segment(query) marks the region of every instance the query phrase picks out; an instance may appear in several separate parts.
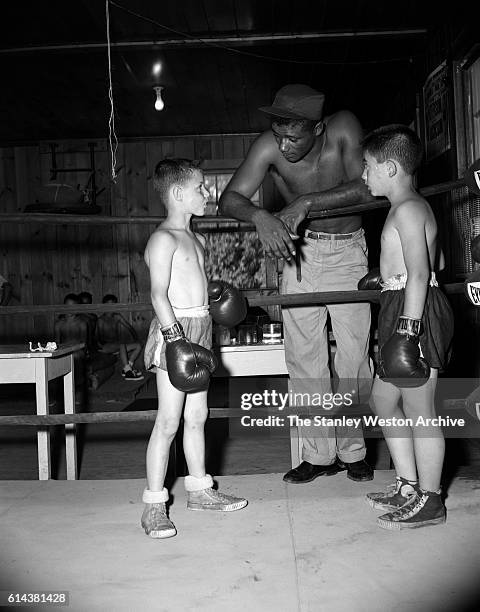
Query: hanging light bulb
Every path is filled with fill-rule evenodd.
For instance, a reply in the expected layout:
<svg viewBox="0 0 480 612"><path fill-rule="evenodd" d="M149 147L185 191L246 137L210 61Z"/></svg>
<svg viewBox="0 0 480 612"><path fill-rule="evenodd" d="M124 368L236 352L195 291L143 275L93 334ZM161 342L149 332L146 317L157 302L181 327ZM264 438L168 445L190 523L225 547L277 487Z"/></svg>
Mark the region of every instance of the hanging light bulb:
<svg viewBox="0 0 480 612"><path fill-rule="evenodd" d="M165 105L161 94L163 87L159 86L154 86L153 89L155 90L156 94L156 100L154 106L157 111L159 111L163 110Z"/></svg>

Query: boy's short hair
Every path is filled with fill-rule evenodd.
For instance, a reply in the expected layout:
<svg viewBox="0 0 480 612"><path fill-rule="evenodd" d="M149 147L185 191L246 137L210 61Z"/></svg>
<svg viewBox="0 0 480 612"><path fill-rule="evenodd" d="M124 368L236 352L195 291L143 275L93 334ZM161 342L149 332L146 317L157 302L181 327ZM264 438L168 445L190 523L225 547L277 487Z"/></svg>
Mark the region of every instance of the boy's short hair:
<svg viewBox="0 0 480 612"><path fill-rule="evenodd" d="M183 158L165 158L158 163L155 168L153 181L154 189L159 192L163 202L166 203L168 198L168 191L173 184L183 184L192 176L193 172L199 169L198 163L192 160Z"/></svg>
<svg viewBox="0 0 480 612"><path fill-rule="evenodd" d="M113 303L117 303L118 302L118 298L115 295L111 294L106 294L102 299L102 303L113 302Z"/></svg>
<svg viewBox="0 0 480 612"><path fill-rule="evenodd" d="M78 294L70 293L66 295L65 296L63 302L65 305L67 301L72 301L76 304L79 304L80 302Z"/></svg>
<svg viewBox="0 0 480 612"><path fill-rule="evenodd" d="M423 156L423 147L419 138L415 132L407 126L400 124L392 124L377 128L369 133L361 142L363 149L375 158L380 163L384 163L386 160L391 159L398 162L406 173L413 175L419 167Z"/></svg>

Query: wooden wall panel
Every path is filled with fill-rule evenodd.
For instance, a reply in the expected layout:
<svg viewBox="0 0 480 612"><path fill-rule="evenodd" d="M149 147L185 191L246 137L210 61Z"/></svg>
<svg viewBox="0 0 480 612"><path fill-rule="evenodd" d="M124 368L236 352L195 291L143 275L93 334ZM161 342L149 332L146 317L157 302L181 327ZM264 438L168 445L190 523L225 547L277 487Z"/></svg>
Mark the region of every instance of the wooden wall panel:
<svg viewBox="0 0 480 612"><path fill-rule="evenodd" d="M146 146L144 142L128 144L125 150L125 161L127 181L126 192L129 216L149 216L148 202ZM149 236L155 226L137 225L132 225L128 228L130 283L130 301L135 302L147 301L149 297L149 275L143 259L144 249ZM145 313L132 313L131 323L141 336L147 323Z"/></svg>
<svg viewBox="0 0 480 612"><path fill-rule="evenodd" d="M0 267L0 273L10 281L19 300L21 299L23 281L21 268L19 264L21 255L19 246L23 229L18 225L11 225L3 224L0 228L0 250L1 254ZM17 182L16 175L15 150L11 148L5 148L1 150L0 173L0 210L6 212L18 212L16 186ZM0 342L6 343L10 338L25 337L28 330L29 321L28 317L0 317Z"/></svg>
<svg viewBox="0 0 480 612"><path fill-rule="evenodd" d="M127 302L131 301L130 275L129 266L129 227L125 225L116 225L115 227L117 254L118 280L118 297L120 302ZM127 187L127 178L125 168L125 145L120 142L117 152L117 156L118 166L123 169L118 173L116 180L112 185L111 194L112 204L114 208L114 214L120 216L128 216Z"/></svg>
<svg viewBox="0 0 480 612"><path fill-rule="evenodd" d="M114 293L122 303L150 301L149 273L143 259L145 245L156 224L100 226L26 224L5 224L0 229L0 273L8 275L22 304L62 304L66 293L89 291L97 304L106 293ZM166 214L153 187L154 165L161 159L174 156L210 160L237 160L243 158L255 136L187 137L120 143L117 152L117 180L113 182L110 175L110 154L105 140L96 141L95 158L97 191L103 189L97 200L103 214L117 216L145 216ZM0 212L22 212L26 205L34 203L39 187L52 182L50 171L52 164L50 143L45 142L35 147L0 148ZM57 167L72 168L71 172L59 173L55 182L84 187L88 178L88 172L74 172L77 167L90 168L88 141L64 141L57 143ZM48 338L53 332L54 315L29 317L0 317L0 342L24 340L34 336ZM148 312L132 314L130 320L141 336L145 336L151 318Z"/></svg>
<svg viewBox="0 0 480 612"><path fill-rule="evenodd" d="M148 206L149 214L155 216L167 214L165 208L160 202L158 193L155 191L153 186L154 172L157 163L167 156L164 154L163 147L161 142L149 142L146 146L146 161L147 183Z"/></svg>

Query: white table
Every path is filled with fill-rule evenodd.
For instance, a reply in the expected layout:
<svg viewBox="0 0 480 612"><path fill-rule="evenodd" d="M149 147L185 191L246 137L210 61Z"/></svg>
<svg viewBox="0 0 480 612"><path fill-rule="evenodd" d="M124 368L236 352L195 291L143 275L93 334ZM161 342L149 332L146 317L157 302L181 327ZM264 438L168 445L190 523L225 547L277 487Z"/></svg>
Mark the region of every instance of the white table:
<svg viewBox="0 0 480 612"><path fill-rule="evenodd" d="M283 344L272 344L232 345L217 347L214 348L220 356L219 365L213 376L223 377L230 376L256 376L281 375L288 374L287 368L285 362L285 356L284 345Z"/></svg>
<svg viewBox="0 0 480 612"><path fill-rule="evenodd" d="M48 381L62 376L64 385L64 406L65 414L73 414L75 409L74 373L73 366L73 353L83 348L85 344L79 343L64 344L55 351L30 352L26 345L0 345L0 384L25 383L34 383L36 388L36 415L49 415ZM39 480L48 480L51 476L50 445L50 427L37 427L37 434ZM65 425L66 455L67 480L75 480L77 476L76 445L76 432L74 424Z"/></svg>

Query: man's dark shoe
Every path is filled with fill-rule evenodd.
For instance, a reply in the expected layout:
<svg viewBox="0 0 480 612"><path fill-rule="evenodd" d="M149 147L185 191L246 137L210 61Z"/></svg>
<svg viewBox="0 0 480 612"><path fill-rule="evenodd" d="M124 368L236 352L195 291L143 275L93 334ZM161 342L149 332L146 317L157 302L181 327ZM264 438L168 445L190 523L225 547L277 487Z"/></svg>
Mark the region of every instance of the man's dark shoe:
<svg viewBox="0 0 480 612"><path fill-rule="evenodd" d="M366 463L364 459L356 462L349 463L338 460L339 465L343 466L343 469L347 469L347 477L352 480L360 482L373 480L374 476L374 472L373 468Z"/></svg>
<svg viewBox="0 0 480 612"><path fill-rule="evenodd" d="M328 465L314 465L304 460L300 465L292 469L285 474L283 478L284 481L291 484L299 484L312 482L316 478L322 475L328 476L333 475L347 468L340 465L338 461L336 461L332 464Z"/></svg>

